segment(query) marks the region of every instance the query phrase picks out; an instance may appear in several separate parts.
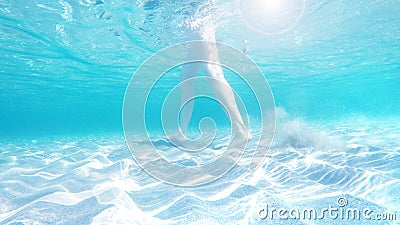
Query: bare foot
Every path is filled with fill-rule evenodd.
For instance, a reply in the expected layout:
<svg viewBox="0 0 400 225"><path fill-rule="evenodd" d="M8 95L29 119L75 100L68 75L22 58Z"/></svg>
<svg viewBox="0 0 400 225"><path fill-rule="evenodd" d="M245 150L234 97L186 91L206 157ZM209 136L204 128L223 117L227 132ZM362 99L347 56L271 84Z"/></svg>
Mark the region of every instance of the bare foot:
<svg viewBox="0 0 400 225"><path fill-rule="evenodd" d="M187 139L181 132L177 131L171 135L167 136L167 138L173 145L178 146L182 146L186 141L187 143Z"/></svg>
<svg viewBox="0 0 400 225"><path fill-rule="evenodd" d="M233 135L232 140L230 144L231 147L237 147L242 148L246 147L247 143L252 139L252 137L251 133L247 130L243 131L237 132Z"/></svg>

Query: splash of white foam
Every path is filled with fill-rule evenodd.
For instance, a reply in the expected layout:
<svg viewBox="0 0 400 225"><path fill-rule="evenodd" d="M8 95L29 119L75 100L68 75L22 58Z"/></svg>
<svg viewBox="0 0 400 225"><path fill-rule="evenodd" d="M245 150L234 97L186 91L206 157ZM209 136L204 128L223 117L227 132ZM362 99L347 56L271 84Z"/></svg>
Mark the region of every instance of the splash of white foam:
<svg viewBox="0 0 400 225"><path fill-rule="evenodd" d="M73 17L72 15L73 11L72 7L68 2L64 1L59 1L59 4L62 5L64 12L61 16L68 22L69 22L73 21Z"/></svg>
<svg viewBox="0 0 400 225"><path fill-rule="evenodd" d="M289 146L297 148L313 147L322 148L335 148L341 146L341 143L338 137L331 136L325 131L318 130L314 129L307 123L299 118L291 118L287 112L281 107L277 107L275 112L276 114L276 122L275 143L274 141L275 146Z"/></svg>

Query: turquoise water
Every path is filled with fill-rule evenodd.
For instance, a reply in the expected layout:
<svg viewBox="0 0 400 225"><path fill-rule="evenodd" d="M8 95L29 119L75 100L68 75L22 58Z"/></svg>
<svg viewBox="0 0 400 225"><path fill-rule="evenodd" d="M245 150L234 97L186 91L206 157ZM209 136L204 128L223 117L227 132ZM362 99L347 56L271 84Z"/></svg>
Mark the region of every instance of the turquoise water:
<svg viewBox="0 0 400 225"><path fill-rule="evenodd" d="M399 221L400 161L400 17L400 4L397 0L371 1L308 0L298 23L285 33L272 35L262 33L283 31L291 22L273 23L255 17L256 29L249 27L239 15L236 1L218 1L203 13L207 15L212 11L217 15L214 22L219 25L216 36L217 40L239 49L248 49L248 55L261 68L271 87L277 109L277 128L273 145L263 166L253 174L239 176L243 168L239 165L218 181L198 188L183 188L170 186L154 179L138 167L125 144L122 127L122 108L125 90L134 72L149 56L168 46L188 39L177 25L187 14L206 3L193 1L109 1L105 0L43 1L0 1L0 182L0 223L9 224L262 224L273 221L258 219L257 212L266 205L290 208L337 206L336 199L345 196L351 207L370 208L377 212L396 213ZM185 163L198 164L200 159L180 154L159 136L158 123L149 121L149 126L156 134L155 143L167 155ZM291 224L368 224L372 221L325 220L293 220ZM227 81L241 94L246 95L246 87L227 71ZM213 114L224 135L224 129L229 124L221 110L216 110ZM179 81L178 72L173 72L159 88L167 89ZM289 20L299 14L300 7L294 7L287 12ZM213 103L199 101L198 110L214 107ZM217 148L203 157L214 158L223 149ZM162 102L162 92L151 97L153 102ZM202 114L195 114L194 129ZM216 141L215 146L222 145L226 140L222 138ZM373 221L393 225L397 221ZM274 220L275 224L287 224L288 221ZM299 6L301 1L287 1ZM158 116L153 110L150 116ZM253 130L255 138L260 134Z"/></svg>

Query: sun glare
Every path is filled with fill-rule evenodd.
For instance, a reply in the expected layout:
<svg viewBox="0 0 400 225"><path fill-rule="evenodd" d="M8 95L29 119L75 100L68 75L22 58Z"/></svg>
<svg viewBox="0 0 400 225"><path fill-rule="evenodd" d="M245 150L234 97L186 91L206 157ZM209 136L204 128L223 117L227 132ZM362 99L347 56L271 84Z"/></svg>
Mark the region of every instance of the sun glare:
<svg viewBox="0 0 400 225"><path fill-rule="evenodd" d="M238 4L240 15L244 23L250 28L255 31L264 35L275 35L284 33L290 30L298 23L302 16L305 8L305 0L239 0L239 4Z"/></svg>
<svg viewBox="0 0 400 225"><path fill-rule="evenodd" d="M277 12L281 10L282 10L283 6L283 1L281 0L257 0L258 4L257 4L263 11L270 12Z"/></svg>

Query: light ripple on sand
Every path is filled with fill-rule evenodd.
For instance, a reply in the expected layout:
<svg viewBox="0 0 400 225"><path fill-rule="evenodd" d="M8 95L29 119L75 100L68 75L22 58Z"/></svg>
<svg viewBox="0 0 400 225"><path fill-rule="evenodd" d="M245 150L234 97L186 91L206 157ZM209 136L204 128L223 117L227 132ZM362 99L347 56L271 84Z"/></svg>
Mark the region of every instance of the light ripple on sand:
<svg viewBox="0 0 400 225"><path fill-rule="evenodd" d="M3 148L8 150L0 153L6 163L1 165L2 171L0 175L0 198L4 203L0 208L0 223L22 222L27 223L44 221L42 217L32 218L23 217L39 205L46 206L59 205L61 210L55 212L54 216L63 216L64 210L80 207L86 202L92 202L90 207L80 209L83 215L75 215L82 221L87 221L87 216L91 215L91 224L203 224L227 224L260 223L257 217L257 211L264 204L269 204L279 207L295 207L308 206L319 207L324 204L334 204L338 196L346 196L351 203L361 207L371 207L378 210L390 210L398 212L400 184L399 179L399 139L395 140L385 137L398 137L399 128L391 122L385 124L381 122L360 123L367 126L361 129L359 124L351 127L344 123L315 128L302 122L294 121L280 127L287 129L293 128L294 132L277 131L278 136L263 166L251 174L240 175L245 169L241 163L220 180L197 188L183 188L167 185L154 179L138 167L132 158L121 136L64 138L56 140L39 140L5 144ZM11 152L13 148L18 149L17 159ZM297 130L304 130L308 132L305 137ZM320 136L327 142L321 145ZM296 221L301 225L307 221Z"/></svg>

